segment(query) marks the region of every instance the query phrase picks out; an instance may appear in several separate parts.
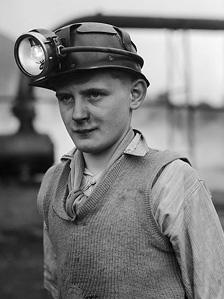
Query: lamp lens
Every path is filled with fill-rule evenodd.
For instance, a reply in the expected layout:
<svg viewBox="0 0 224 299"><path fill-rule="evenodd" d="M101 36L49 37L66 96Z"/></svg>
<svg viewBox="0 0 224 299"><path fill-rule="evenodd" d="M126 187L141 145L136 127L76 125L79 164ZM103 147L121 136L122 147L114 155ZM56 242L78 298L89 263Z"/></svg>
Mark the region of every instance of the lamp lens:
<svg viewBox="0 0 224 299"><path fill-rule="evenodd" d="M45 53L43 48L39 42L35 39L31 37L26 37L20 42L18 50L18 57L22 67L28 74L32 76L36 76L41 74L44 68L45 60Z"/></svg>

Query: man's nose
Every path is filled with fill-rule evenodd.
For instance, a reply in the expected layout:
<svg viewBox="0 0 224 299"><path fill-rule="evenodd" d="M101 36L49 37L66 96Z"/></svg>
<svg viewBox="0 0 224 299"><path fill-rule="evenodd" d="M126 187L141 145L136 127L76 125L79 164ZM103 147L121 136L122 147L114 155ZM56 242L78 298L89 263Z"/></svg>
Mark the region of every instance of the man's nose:
<svg viewBox="0 0 224 299"><path fill-rule="evenodd" d="M82 121L89 118L89 114L88 108L85 102L81 98L77 98L76 97L75 102L73 109L73 120L78 122Z"/></svg>

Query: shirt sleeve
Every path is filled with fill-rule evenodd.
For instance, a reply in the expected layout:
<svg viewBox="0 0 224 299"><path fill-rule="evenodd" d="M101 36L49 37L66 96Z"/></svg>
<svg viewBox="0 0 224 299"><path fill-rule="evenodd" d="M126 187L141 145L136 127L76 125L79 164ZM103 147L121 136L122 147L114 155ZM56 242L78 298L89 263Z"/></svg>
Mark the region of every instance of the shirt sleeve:
<svg viewBox="0 0 224 299"><path fill-rule="evenodd" d="M176 160L168 165L164 170L157 181L152 190L153 202L153 211L158 225L163 233L169 238L172 245L180 267L183 281L188 298L207 299L211 298L216 299L224 298L224 234L219 219L212 202L211 196L204 183L199 177L196 171L188 164L180 160Z"/></svg>
<svg viewBox="0 0 224 299"><path fill-rule="evenodd" d="M44 256L44 288L48 290L54 299L58 299L59 297L57 286L57 272L56 259L56 255L54 251L53 246L50 240L47 229L46 225L44 222L43 231L43 236Z"/></svg>

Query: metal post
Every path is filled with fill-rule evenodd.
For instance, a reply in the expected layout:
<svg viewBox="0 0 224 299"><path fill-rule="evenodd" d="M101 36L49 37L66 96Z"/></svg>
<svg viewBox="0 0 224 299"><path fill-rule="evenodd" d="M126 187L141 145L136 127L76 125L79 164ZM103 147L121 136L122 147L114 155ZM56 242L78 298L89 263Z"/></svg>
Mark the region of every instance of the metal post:
<svg viewBox="0 0 224 299"><path fill-rule="evenodd" d="M170 101L172 97L172 91L174 80L174 61L173 50L172 39L172 35L171 30L167 31L167 52L166 50L167 55L166 59L167 63L166 72L166 85L167 93L166 91L167 101L167 118L169 123L168 124L168 129L167 138L168 148L172 149L174 146L175 138L175 113L174 108Z"/></svg>
<svg viewBox="0 0 224 299"><path fill-rule="evenodd" d="M186 113L187 111L186 120L186 131L188 147L188 152L190 157L193 162L195 158L194 154L194 132L195 128L194 119L194 111L193 106L191 100L191 63L190 46L189 35L189 31L185 31L183 32L183 36L182 43L183 41L184 61L184 73L185 89L185 93Z"/></svg>
<svg viewBox="0 0 224 299"><path fill-rule="evenodd" d="M35 177L35 175L43 173L54 163L54 149L52 141L47 135L36 132L33 123L35 117L34 102L35 101L33 89L29 84L29 80L21 74L17 95L13 104L12 109L13 113L19 121L19 126L18 131L13 134L0 136L0 178L8 178L12 177L22 181L29 181Z"/></svg>

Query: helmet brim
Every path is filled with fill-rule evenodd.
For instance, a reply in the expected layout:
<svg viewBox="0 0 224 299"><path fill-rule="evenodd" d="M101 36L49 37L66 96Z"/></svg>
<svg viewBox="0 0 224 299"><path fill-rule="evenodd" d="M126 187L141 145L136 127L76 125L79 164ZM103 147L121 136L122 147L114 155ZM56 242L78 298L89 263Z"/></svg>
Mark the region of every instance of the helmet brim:
<svg viewBox="0 0 224 299"><path fill-rule="evenodd" d="M41 78L34 80L32 80L29 84L35 87L39 87L52 90L54 91L57 89L57 85L63 80L72 76L75 77L75 75L77 75L81 73L85 73L91 71L98 70L96 71L103 70L108 70L108 71L113 69L115 70L119 70L132 74L136 76L136 78L141 78L146 82L147 86L147 88L150 84L149 80L148 80L144 74L140 72L124 66L112 65L108 65L104 66L94 66L86 68L78 68L71 70L72 69L50 76Z"/></svg>

